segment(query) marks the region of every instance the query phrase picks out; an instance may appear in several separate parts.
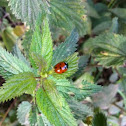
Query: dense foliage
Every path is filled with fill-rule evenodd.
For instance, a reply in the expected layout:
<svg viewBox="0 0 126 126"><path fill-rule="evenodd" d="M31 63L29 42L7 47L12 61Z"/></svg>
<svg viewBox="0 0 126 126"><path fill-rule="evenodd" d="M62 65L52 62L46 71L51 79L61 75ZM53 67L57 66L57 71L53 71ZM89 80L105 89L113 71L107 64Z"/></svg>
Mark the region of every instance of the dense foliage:
<svg viewBox="0 0 126 126"><path fill-rule="evenodd" d="M0 99L1 107L5 108L6 104L11 104L5 115L1 114L2 120L0 121L0 125L20 125L41 126L69 126L86 125L84 124L95 126L120 126L118 125L125 126L126 118L125 114L126 104L126 88L125 84L126 76L126 34L125 30L126 22L126 5L117 0L110 0L109 2L105 0L100 2L91 0L84 1L78 0L0 0L0 73L2 82L0 88ZM61 74L57 73L54 66L61 62L69 64L67 70ZM17 111L13 110L14 116L17 115L18 122L14 123L16 119L11 120L11 110L14 105L17 107ZM3 113L0 108L0 113ZM121 123L119 122L121 118Z"/></svg>

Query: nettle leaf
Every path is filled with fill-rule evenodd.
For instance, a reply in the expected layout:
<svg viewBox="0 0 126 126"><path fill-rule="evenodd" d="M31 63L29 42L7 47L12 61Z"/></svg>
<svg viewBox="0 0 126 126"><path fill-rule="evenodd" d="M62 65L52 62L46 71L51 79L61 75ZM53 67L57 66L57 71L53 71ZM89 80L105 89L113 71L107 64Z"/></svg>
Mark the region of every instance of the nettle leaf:
<svg viewBox="0 0 126 126"><path fill-rule="evenodd" d="M63 62L64 62L68 63L68 67L67 71L61 74L59 74L55 72L53 72L52 76L56 77L57 78L64 78L69 77L77 71L78 67L78 59L80 58L77 57L78 53L74 53L74 54L63 60Z"/></svg>
<svg viewBox="0 0 126 126"><path fill-rule="evenodd" d="M43 88L38 89L37 93L36 94L36 100L38 107L43 114L45 115L52 125L59 126L67 126L65 125L72 126L70 125L74 126L78 126L77 125L74 118L73 117L67 104L64 99L57 91L54 85L51 81L46 80L43 86Z"/></svg>
<svg viewBox="0 0 126 126"><path fill-rule="evenodd" d="M80 88L81 92L82 93L78 94L77 98L78 96L78 99L82 99L92 95L92 94L97 93L103 89L102 86L90 83L86 81L82 81L82 87Z"/></svg>
<svg viewBox="0 0 126 126"><path fill-rule="evenodd" d="M1 7L5 6L6 7L8 3L6 0L2 0L0 1L0 5Z"/></svg>
<svg viewBox="0 0 126 126"><path fill-rule="evenodd" d="M78 64L78 68L77 72L72 76L76 75L76 77L80 76L83 72L83 71L87 65L90 57L90 55L83 55L85 56L80 56L79 59Z"/></svg>
<svg viewBox="0 0 126 126"><path fill-rule="evenodd" d="M37 114L39 114L37 108L34 106L33 106L29 114L29 120L30 126L35 126L37 123Z"/></svg>
<svg viewBox="0 0 126 126"><path fill-rule="evenodd" d="M110 28L109 27L109 31L114 33L118 33L119 26L118 19L117 17L116 17L112 19L112 24Z"/></svg>
<svg viewBox="0 0 126 126"><path fill-rule="evenodd" d="M17 36L14 34L13 29L13 28L9 26L5 28L1 31L1 36L5 46L8 51L12 51L12 47L13 47L17 39ZM4 10L3 9L3 11L4 11Z"/></svg>
<svg viewBox="0 0 126 126"><path fill-rule="evenodd" d="M92 121L92 126L108 126L107 123L107 119L105 115L101 112L99 112L95 114L94 117Z"/></svg>
<svg viewBox="0 0 126 126"><path fill-rule="evenodd" d="M24 101L20 104L19 105L17 111L17 116L18 120L22 125L26 125L29 124L28 118L29 116L29 114L31 110L32 105L27 101Z"/></svg>
<svg viewBox="0 0 126 126"><path fill-rule="evenodd" d="M15 46L13 48L13 55L20 59L21 60L30 67L30 64L21 52L20 49L19 49L17 44L15 44Z"/></svg>
<svg viewBox="0 0 126 126"><path fill-rule="evenodd" d="M88 116L94 115L93 114L93 112L90 106L89 108L87 105L80 102L78 102L75 100L68 100L68 103L72 111L73 112L76 119L83 120Z"/></svg>
<svg viewBox="0 0 126 126"><path fill-rule="evenodd" d="M99 63L100 64L107 67L115 66L119 66L123 64L126 59L126 38L125 36L112 33L105 33L103 34L102 34L94 38L89 39L85 45L85 49L89 50L88 51L88 52L92 52L92 54Z"/></svg>
<svg viewBox="0 0 126 126"><path fill-rule="evenodd" d="M20 19L24 22L25 22L33 28L35 27L36 20L38 19L40 15L45 16L45 14L48 15L49 18L52 25L54 25L65 28L66 29L71 30L76 27L77 27L79 31L82 35L86 33L86 19L83 19L83 15L85 14L84 7L80 0L75 1L68 0L70 1L62 1L54 0L48 1L40 0L34 1L36 0L7 0L9 1L9 5L12 11L18 19Z"/></svg>
<svg viewBox="0 0 126 126"><path fill-rule="evenodd" d="M0 66L0 76L1 74L3 78L4 77L5 80L9 79L9 77L13 76L13 73L10 72L5 70L4 68Z"/></svg>
<svg viewBox="0 0 126 126"><path fill-rule="evenodd" d="M55 83L57 89L64 97L68 99L73 98L78 100L82 100L87 97L91 96L93 94L98 92L102 90L102 87L98 85L90 83L86 82L88 81L83 81L81 86L79 87L78 87L71 82L66 79L57 79L53 77L50 76L49 79L52 79Z"/></svg>
<svg viewBox="0 0 126 126"><path fill-rule="evenodd" d="M95 26L92 31L93 34L97 35L103 32L111 27L112 22L110 20L108 21L104 21Z"/></svg>
<svg viewBox="0 0 126 126"><path fill-rule="evenodd" d="M9 1L9 5L12 11L18 19L20 19L24 22L25 22L33 27L34 25L35 27L35 22L37 19L42 10L40 6L40 4L44 3L41 1L43 0L36 0L38 1L34 0L7 0Z"/></svg>
<svg viewBox="0 0 126 126"><path fill-rule="evenodd" d="M50 122L49 122L45 116L41 113L40 113L36 107L34 107L30 113L29 119L30 125L31 126L51 126Z"/></svg>
<svg viewBox="0 0 126 126"><path fill-rule="evenodd" d="M126 17L126 8L112 8L114 9L110 9L110 11L119 17L125 19Z"/></svg>
<svg viewBox="0 0 126 126"><path fill-rule="evenodd" d="M89 1L85 2L85 7L87 11L87 15L94 18L100 18L100 16L96 10L93 4L92 6L90 3L87 2Z"/></svg>
<svg viewBox="0 0 126 126"><path fill-rule="evenodd" d="M77 31L75 30L77 29L74 29L71 34L65 41L66 42L62 43L57 47L56 48L54 51L53 55L52 66L53 66L60 62L75 52L77 48L77 43L79 39L79 35Z"/></svg>
<svg viewBox="0 0 126 126"><path fill-rule="evenodd" d="M50 18L50 21L52 25L56 25L57 26L62 27L68 30L71 30L76 27L78 29L79 33L83 34L82 35L86 33L86 19L83 19L84 13L85 15L84 4L79 0L66 0L68 1L60 0L61 1L57 0L52 0L49 2L50 6L50 12L51 14L49 18Z"/></svg>
<svg viewBox="0 0 126 126"><path fill-rule="evenodd" d="M39 70L39 71L44 72L46 71L45 65L46 67L47 65L46 61L42 58L42 56L36 53L31 53L32 59L34 61L35 61L36 68L40 69Z"/></svg>
<svg viewBox="0 0 126 126"><path fill-rule="evenodd" d="M24 34L26 35L25 36L22 42L22 45L26 54L27 58L29 55L29 50L32 38L33 32L34 31L30 30Z"/></svg>
<svg viewBox="0 0 126 126"><path fill-rule="evenodd" d="M64 97L68 99L72 97L69 96L71 95L76 97L76 94L80 94L80 89L76 87L74 87L76 86L72 84L69 80L65 79L57 79L53 77L50 76L49 79L51 79L57 84L55 84L57 89Z"/></svg>
<svg viewBox="0 0 126 126"><path fill-rule="evenodd" d="M3 76L3 73L1 72L5 71L4 74L5 74L5 78L8 77L10 76L8 75L18 74L22 72L26 72L31 71L31 68L21 60L17 58L17 57L12 55L12 54L8 52L4 49L1 47L0 48L0 69L3 71L0 71L0 72Z"/></svg>
<svg viewBox="0 0 126 126"><path fill-rule="evenodd" d="M24 93L32 94L36 87L37 82L35 78L34 77L33 73L29 72L23 72L25 73L21 73L13 76L7 81L3 85L0 89L0 102L3 102L11 99L21 95Z"/></svg>
<svg viewBox="0 0 126 126"><path fill-rule="evenodd" d="M31 54L34 53L41 55L44 60L46 61L47 65L48 66L45 66L47 70L48 70L51 64L53 52L53 48L51 35L49 27L49 24L46 17L44 21L43 20L42 31L41 30L39 26L40 25L36 25L36 28L32 38L32 42L30 48L30 52ZM32 59L32 56L31 57Z"/></svg>

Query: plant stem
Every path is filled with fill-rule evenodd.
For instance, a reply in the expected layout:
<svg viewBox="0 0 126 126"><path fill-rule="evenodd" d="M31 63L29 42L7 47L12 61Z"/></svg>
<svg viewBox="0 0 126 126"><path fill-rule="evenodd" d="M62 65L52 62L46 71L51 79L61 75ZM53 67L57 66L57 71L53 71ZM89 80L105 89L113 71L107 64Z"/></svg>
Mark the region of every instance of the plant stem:
<svg viewBox="0 0 126 126"><path fill-rule="evenodd" d="M10 106L4 115L0 123L0 126L2 126L3 123L8 114L14 105L17 100L18 99L15 99Z"/></svg>
<svg viewBox="0 0 126 126"><path fill-rule="evenodd" d="M115 103L112 104L114 105L118 108L123 112L126 113L126 110Z"/></svg>
<svg viewBox="0 0 126 126"><path fill-rule="evenodd" d="M116 72L120 78L120 79L124 77L119 73L119 72L116 67L114 68Z"/></svg>
<svg viewBox="0 0 126 126"><path fill-rule="evenodd" d="M118 91L119 95L120 94L124 101L124 106L126 109L126 98L124 94L119 90Z"/></svg>

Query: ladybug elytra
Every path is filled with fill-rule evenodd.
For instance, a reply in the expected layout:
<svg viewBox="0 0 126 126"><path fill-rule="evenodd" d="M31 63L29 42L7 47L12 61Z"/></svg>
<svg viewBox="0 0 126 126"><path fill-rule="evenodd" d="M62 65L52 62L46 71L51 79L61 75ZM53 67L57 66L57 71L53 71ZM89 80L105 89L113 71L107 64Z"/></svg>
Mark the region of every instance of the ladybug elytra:
<svg viewBox="0 0 126 126"><path fill-rule="evenodd" d="M59 62L61 63L56 64L54 68L56 73L61 74L67 71L68 67L68 63L64 62Z"/></svg>

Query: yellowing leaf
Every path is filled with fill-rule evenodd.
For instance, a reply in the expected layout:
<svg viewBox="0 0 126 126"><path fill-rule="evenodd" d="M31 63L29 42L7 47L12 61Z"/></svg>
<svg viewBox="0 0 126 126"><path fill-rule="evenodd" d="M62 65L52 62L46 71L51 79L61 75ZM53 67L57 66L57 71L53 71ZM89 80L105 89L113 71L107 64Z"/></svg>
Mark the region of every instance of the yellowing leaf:
<svg viewBox="0 0 126 126"><path fill-rule="evenodd" d="M13 31L18 37L22 36L25 32L26 30L26 26L24 25L17 25L13 30Z"/></svg>
<svg viewBox="0 0 126 126"><path fill-rule="evenodd" d="M12 48L16 42L17 38L17 36L13 33L13 29L10 27L6 28L2 33L2 37L4 44L6 47L8 51L12 51Z"/></svg>

